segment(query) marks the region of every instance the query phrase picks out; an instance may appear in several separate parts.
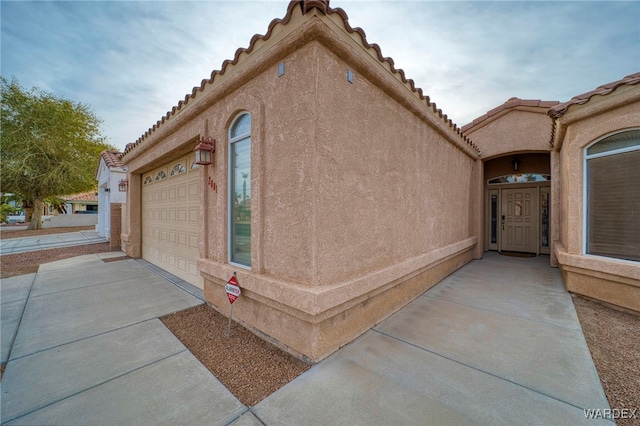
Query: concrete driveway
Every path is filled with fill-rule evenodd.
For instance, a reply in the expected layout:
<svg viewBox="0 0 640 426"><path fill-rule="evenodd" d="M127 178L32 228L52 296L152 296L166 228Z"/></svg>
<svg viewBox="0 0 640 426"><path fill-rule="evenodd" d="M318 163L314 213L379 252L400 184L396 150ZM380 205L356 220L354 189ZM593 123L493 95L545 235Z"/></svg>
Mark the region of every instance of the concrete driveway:
<svg viewBox="0 0 640 426"><path fill-rule="evenodd" d="M308 425L521 424L615 424L606 420L586 420L583 409L609 408L568 293L563 288L558 270L547 267L548 258L522 259L487 253L485 259L468 264L382 323L255 406L246 408L222 386L156 318L203 302L132 259L105 263L103 257L122 256L120 252L79 257L42 266L37 274L2 280L2 360L9 360L1 384L1 424L73 424Z"/></svg>
<svg viewBox="0 0 640 426"><path fill-rule="evenodd" d="M1 382L1 424L82 424L86 425L101 424L228 424L247 410L169 331L157 318L178 311L204 303L133 259L105 263L103 259L124 255L120 252L88 255L42 265L36 274L2 280L2 361L9 360Z"/></svg>

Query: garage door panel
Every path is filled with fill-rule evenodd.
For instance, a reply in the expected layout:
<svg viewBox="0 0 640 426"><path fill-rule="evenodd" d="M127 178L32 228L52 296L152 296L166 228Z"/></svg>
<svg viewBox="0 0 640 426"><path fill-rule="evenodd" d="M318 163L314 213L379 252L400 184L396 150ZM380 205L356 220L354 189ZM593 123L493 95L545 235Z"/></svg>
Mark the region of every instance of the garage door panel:
<svg viewBox="0 0 640 426"><path fill-rule="evenodd" d="M187 197L187 187L186 183L184 184L177 185L177 200L181 202L185 201Z"/></svg>
<svg viewBox="0 0 640 426"><path fill-rule="evenodd" d="M178 260L178 265L177 263L178 269L179 271L185 273L187 272L187 261L185 258L179 257Z"/></svg>
<svg viewBox="0 0 640 426"><path fill-rule="evenodd" d="M195 200L200 198L200 192L199 188L200 188L199 182L190 182L189 185L189 199L191 200Z"/></svg>
<svg viewBox="0 0 640 426"><path fill-rule="evenodd" d="M197 265L194 261L190 261L189 264L189 275L192 277L198 277L199 275Z"/></svg>
<svg viewBox="0 0 640 426"><path fill-rule="evenodd" d="M199 255L200 221L200 170L196 169L172 175L167 178L142 185L142 222L143 234L142 249L143 258L188 282L202 288L202 279L198 273L197 262ZM149 173L154 178L162 170L172 170L175 161ZM187 163L185 159L180 162Z"/></svg>
<svg viewBox="0 0 640 426"><path fill-rule="evenodd" d="M189 235L189 248L192 249L199 249L199 239L198 235L194 235L193 234Z"/></svg>
<svg viewBox="0 0 640 426"><path fill-rule="evenodd" d="M200 211L199 206L196 210L196 208L191 208L188 213L189 215L189 219L190 224L197 224L199 221Z"/></svg>

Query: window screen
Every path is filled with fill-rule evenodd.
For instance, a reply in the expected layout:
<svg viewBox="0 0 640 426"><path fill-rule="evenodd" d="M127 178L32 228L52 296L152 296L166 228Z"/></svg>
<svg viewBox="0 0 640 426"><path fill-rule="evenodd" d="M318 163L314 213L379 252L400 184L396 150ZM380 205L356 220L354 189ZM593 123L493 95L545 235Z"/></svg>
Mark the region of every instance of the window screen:
<svg viewBox="0 0 640 426"><path fill-rule="evenodd" d="M602 151L596 150L598 156L591 158L587 157L588 188L587 213L587 253L624 259L640 261L640 139L637 139L638 149L632 151L618 152L603 155ZM607 139L593 146L608 142Z"/></svg>

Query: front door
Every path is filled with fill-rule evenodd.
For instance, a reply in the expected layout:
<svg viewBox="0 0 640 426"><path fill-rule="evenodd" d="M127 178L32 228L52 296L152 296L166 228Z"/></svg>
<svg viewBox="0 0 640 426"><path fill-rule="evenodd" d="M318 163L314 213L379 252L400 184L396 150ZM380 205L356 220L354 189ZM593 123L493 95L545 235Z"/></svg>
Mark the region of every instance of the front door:
<svg viewBox="0 0 640 426"><path fill-rule="evenodd" d="M501 204L502 208L501 213L501 250L508 251L538 253L538 205L537 188L527 188L525 189L502 189Z"/></svg>

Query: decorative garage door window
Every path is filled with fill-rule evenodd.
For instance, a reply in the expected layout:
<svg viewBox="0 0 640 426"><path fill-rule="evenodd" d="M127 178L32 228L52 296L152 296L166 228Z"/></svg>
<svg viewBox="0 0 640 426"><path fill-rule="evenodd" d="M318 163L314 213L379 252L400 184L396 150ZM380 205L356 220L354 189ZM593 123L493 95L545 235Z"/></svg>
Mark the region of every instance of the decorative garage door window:
<svg viewBox="0 0 640 426"><path fill-rule="evenodd" d="M153 182L152 178L149 176L147 176L144 180L144 182L143 182L145 185L150 184Z"/></svg>
<svg viewBox="0 0 640 426"><path fill-rule="evenodd" d="M230 149L230 165L229 178L230 184L229 199L229 240L230 262L249 267L251 266L251 115L243 112L232 124L229 135Z"/></svg>
<svg viewBox="0 0 640 426"><path fill-rule="evenodd" d="M587 230L586 253L629 260L640 261L640 128L611 135L589 146L585 151L586 171L586 224Z"/></svg>
<svg viewBox="0 0 640 426"><path fill-rule="evenodd" d="M174 176L180 174L185 173L186 171L185 167L181 164L176 164L172 169L170 173L170 176Z"/></svg>
<svg viewBox="0 0 640 426"><path fill-rule="evenodd" d="M164 179L168 178L167 177L166 173L164 171L160 171L156 176L155 180L158 181Z"/></svg>

